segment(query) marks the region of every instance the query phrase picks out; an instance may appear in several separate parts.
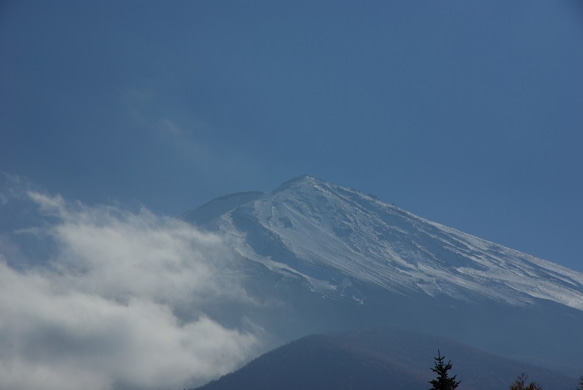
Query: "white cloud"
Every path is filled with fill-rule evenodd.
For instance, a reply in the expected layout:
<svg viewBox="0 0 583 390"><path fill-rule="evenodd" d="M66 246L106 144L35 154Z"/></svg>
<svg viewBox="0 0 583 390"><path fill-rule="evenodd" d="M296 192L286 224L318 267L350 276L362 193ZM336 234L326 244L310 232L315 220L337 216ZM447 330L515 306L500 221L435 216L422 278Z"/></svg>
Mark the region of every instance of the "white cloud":
<svg viewBox="0 0 583 390"><path fill-rule="evenodd" d="M225 301L249 301L236 276L228 272L231 253L218 236L198 231L188 224L169 218L157 216L144 209L134 213L111 207L89 207L79 203L70 205L61 197L29 192L30 197L45 215L49 215L57 222L40 230L54 242L57 249L48 266L17 270L8 265L6 254L0 246L0 389L41 389L180 389L230 371L254 353L259 345L257 336L248 331L227 328L207 317L201 308L203 303ZM193 315L186 317L175 314L186 311Z"/></svg>

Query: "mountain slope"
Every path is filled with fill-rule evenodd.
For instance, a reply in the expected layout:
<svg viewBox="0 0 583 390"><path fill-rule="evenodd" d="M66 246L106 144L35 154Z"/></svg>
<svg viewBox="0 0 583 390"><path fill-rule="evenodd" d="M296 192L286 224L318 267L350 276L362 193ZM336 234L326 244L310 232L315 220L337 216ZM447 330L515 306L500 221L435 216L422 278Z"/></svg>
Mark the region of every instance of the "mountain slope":
<svg viewBox="0 0 583 390"><path fill-rule="evenodd" d="M290 390L297 389L313 390L363 389L424 390L429 387L428 382L435 377L430 369L439 349L453 365L450 375L456 375L461 382L460 389L472 390L506 389L520 373L528 373L531 380L535 380L547 389L570 390L576 387L576 379L549 370L502 358L444 338L413 332L387 328L365 330L348 334L308 336L276 349L258 358L239 370L204 386L199 390L272 389Z"/></svg>
<svg viewBox="0 0 583 390"><path fill-rule="evenodd" d="M386 324L444 335L495 353L577 373L583 365L583 274L424 219L366 194L307 176L302 176L285 183L270 193L251 192L229 195L210 202L199 209L185 214L182 218L204 229L220 232L240 258L238 272L246 276L248 292L261 304L237 309L241 315L267 330L275 339L274 343L287 341L309 334ZM236 321L232 306L228 311L212 306L208 312L225 322Z"/></svg>
<svg viewBox="0 0 583 390"><path fill-rule="evenodd" d="M237 247L243 256L263 264L275 272L290 272L309 281L313 289L326 293L340 292L349 280L357 280L402 294L422 292L431 296L443 294L462 299L476 294L514 304L528 304L537 299L549 300L583 311L583 275L560 266L478 238L421 218L391 205L386 204L371 196L309 177L304 176L285 183L270 194L249 193L231 197L243 202L232 202L224 208L216 207L215 227L241 242ZM208 224L211 206L185 216L186 220L199 223L204 210ZM224 205L225 199L214 202Z"/></svg>

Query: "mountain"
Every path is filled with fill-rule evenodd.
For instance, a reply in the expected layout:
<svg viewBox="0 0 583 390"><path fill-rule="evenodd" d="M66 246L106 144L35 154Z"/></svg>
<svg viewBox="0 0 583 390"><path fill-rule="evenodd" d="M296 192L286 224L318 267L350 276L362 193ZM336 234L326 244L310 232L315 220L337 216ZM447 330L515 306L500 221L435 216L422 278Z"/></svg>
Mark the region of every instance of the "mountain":
<svg viewBox="0 0 583 390"><path fill-rule="evenodd" d="M248 192L224 196L183 215L183 219L203 229L220 233L238 256L237 272L245 276L247 290L257 304L225 308L208 306L208 312L223 323L234 324L243 317L266 330L273 338L273 345L314 333L388 325L446 336L491 352L577 374L583 367L583 274L419 217L367 194L308 176L301 176L285 183L270 193Z"/></svg>
<svg viewBox="0 0 583 390"><path fill-rule="evenodd" d="M435 374L430 371L439 350L453 366L449 373L461 381L460 389L471 390L507 389L520 373L528 373L529 379L537 382L546 389L561 390L571 390L576 388L576 379L542 368L495 356L445 338L390 328L374 328L346 334L313 335L292 342L267 353L238 370L204 386L198 390L270 389L289 390L301 389L308 390L330 390L353 389L380 390L426 390L429 386L428 381L435 378Z"/></svg>

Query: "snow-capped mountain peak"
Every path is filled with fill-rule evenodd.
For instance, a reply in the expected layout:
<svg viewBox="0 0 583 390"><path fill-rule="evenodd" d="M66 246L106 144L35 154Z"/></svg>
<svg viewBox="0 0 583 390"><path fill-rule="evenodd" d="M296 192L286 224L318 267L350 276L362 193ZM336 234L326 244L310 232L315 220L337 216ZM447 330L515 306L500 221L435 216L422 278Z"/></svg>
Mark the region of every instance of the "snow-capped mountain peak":
<svg viewBox="0 0 583 390"><path fill-rule="evenodd" d="M305 279L313 290L322 294L347 296L361 302L367 301L354 284L372 285L394 293L406 295L422 293L431 296L443 295L463 300L485 298L521 305L533 303L538 299L548 300L583 311L583 274L424 219L358 191L326 182L309 176L301 176L284 183L269 194L245 193L220 198L185 216L186 220L221 231L233 241L233 246L245 258L263 265L274 272Z"/></svg>

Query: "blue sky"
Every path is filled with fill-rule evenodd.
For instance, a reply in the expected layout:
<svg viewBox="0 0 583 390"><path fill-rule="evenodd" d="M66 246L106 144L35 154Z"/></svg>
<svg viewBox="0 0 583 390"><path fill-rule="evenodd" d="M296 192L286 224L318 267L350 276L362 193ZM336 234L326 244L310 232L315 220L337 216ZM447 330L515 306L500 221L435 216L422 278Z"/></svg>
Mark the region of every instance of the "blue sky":
<svg viewBox="0 0 583 390"><path fill-rule="evenodd" d="M51 194L87 204L143 205L159 215L178 215L220 195L243 190L268 190L301 173L364 191L421 216L552 261L583 271L580 243L583 234L583 7L579 1L287 1L5 1L0 4L0 171L13 178L18 177ZM26 224L27 216L5 208L0 225L1 234Z"/></svg>

